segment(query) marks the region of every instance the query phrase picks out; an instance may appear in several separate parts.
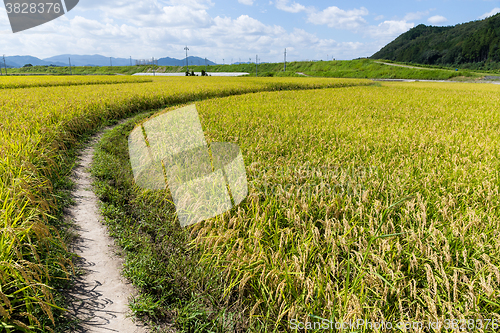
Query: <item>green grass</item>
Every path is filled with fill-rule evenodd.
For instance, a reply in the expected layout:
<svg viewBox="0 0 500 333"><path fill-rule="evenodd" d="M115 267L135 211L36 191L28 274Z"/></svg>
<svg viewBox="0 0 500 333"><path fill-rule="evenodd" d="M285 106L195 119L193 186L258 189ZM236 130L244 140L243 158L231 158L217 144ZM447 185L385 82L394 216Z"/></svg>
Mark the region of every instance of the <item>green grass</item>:
<svg viewBox="0 0 500 333"><path fill-rule="evenodd" d="M385 65L377 63L373 60L365 59L344 61L317 61L293 62L287 63L287 70L283 71L283 63L264 63L258 64L257 69L258 76L266 77L277 76L281 77L300 76L297 71L310 76L323 77L352 78L374 78L397 79L434 79L445 80L456 77L462 76L470 78L481 78L481 73L466 69L461 69L457 71L453 68L435 68L427 66L419 66L427 70L405 68ZM72 73L80 75L99 74L124 74L129 75L144 72L152 73L153 69L159 73L182 73L186 71L186 66L162 66L143 65L135 66L72 67ZM204 69L208 72L245 72L252 76L256 76L256 64L239 64L237 65L213 65L209 66L189 65L189 71L200 72ZM9 69L9 73L26 74L45 73L63 75L70 75L69 67L57 67L35 66L29 68Z"/></svg>
<svg viewBox="0 0 500 333"><path fill-rule="evenodd" d="M283 72L283 63L262 63L257 66L257 72L258 76L297 76L299 72L310 76L321 77L356 78L374 78L397 79L433 79L446 80L451 78L460 76L471 77L480 77L480 75L471 71L465 70L454 71L456 69L414 69L384 65L368 59L358 59L360 60L340 61L291 62L287 64L287 70ZM193 70L197 72L204 70L211 72L247 72L251 76L256 76L256 68L255 64L239 64L237 65L215 65L206 67L204 66L189 66L189 71ZM172 71L170 68L165 68L166 72Z"/></svg>
<svg viewBox="0 0 500 333"><path fill-rule="evenodd" d="M201 101L197 105L208 142L236 142L242 150L250 185L248 198L230 212L178 231L168 192L135 189L127 160L126 137L133 126L124 127L103 142L94 172L98 180L98 192L104 203L103 210L121 242L131 253L127 263L127 275L141 287L143 295L133 306L154 322L174 322L180 330L194 330L206 324L218 327L221 313L233 314L242 325L237 331L287 331L291 320L314 321L324 318L335 322L362 319L378 322L500 319L500 233L500 184L499 139L500 117L497 111L499 87L492 85L417 83L384 83L378 86L302 91L267 92ZM160 282L183 283L191 293L168 299L177 289ZM194 260L197 274L186 273L185 258ZM200 290L199 281L219 281ZM195 317L189 326L183 326L188 313ZM196 310L189 310L194 299L199 299Z"/></svg>

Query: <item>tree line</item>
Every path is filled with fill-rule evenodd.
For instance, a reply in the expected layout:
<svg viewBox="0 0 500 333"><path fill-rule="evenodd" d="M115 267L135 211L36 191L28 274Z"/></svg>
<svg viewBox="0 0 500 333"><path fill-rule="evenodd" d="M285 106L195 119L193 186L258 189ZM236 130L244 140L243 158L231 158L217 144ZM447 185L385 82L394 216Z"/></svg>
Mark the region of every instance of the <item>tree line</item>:
<svg viewBox="0 0 500 333"><path fill-rule="evenodd" d="M500 13L483 20L470 22L453 26L443 27L428 26L421 24L401 35L372 56L371 59L384 59L402 62L407 62L434 65L443 65L448 66L452 65L475 64L485 65L495 63L500 63Z"/></svg>

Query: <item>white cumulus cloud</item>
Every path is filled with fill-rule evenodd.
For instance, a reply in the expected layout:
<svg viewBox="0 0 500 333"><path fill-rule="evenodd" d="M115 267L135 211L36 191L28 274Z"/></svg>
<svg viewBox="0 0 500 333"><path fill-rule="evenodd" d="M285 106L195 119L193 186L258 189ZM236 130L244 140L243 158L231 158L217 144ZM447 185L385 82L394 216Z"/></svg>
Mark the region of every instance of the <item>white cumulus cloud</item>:
<svg viewBox="0 0 500 333"><path fill-rule="evenodd" d="M418 20L425 16L429 15L429 10L425 11L420 11L408 13L405 15L404 20L409 21Z"/></svg>
<svg viewBox="0 0 500 333"><path fill-rule="evenodd" d="M437 24L441 24L448 21L444 16L438 15L434 15L436 16L429 17L427 21L432 24L437 25Z"/></svg>
<svg viewBox="0 0 500 333"><path fill-rule="evenodd" d="M307 8L306 7L298 3L294 2L293 3L289 5L289 0L277 0L276 3L276 8L280 10L292 13L297 13L305 10Z"/></svg>
<svg viewBox="0 0 500 333"><path fill-rule="evenodd" d="M284 48L287 48L287 59L323 59L327 58L349 59L372 54L390 40L414 25L405 21L384 21L379 15L377 25L367 23L369 12L365 7L344 10L334 6L315 9L300 0L272 0L272 6L290 13L303 12L307 21L337 29L349 29L373 40L367 44L358 40L348 41L337 41L303 29L294 28L286 29L280 25L269 23L247 15L233 17L214 14L215 0L84 0L70 14L25 32L12 35L5 10L0 7L0 18L4 17L4 22L0 19L0 30L4 47L2 51L5 55L28 54L42 58L59 54L91 54L138 59L169 57L182 59L185 55L184 46L190 47L189 55L198 56L222 63L222 58L227 63L231 61L254 59L257 53L261 61L282 61ZM255 6L258 2L254 0L237 0L242 4Z"/></svg>
<svg viewBox="0 0 500 333"><path fill-rule="evenodd" d="M356 30L367 23L363 16L369 15L369 11L366 8L362 7L358 9L346 10L341 9L335 6L331 6L319 12L313 11L308 14L308 21L311 23L321 25L326 25L333 28Z"/></svg>
<svg viewBox="0 0 500 333"><path fill-rule="evenodd" d="M400 21L390 20L389 21L385 21L376 26L370 26L368 29L368 34L375 38L385 39L392 39L396 37L414 27L414 23L407 22L404 20Z"/></svg>
<svg viewBox="0 0 500 333"><path fill-rule="evenodd" d="M491 10L491 11L484 14L479 17L479 19L484 19L488 17L494 16L496 14L500 12L500 8L497 7Z"/></svg>

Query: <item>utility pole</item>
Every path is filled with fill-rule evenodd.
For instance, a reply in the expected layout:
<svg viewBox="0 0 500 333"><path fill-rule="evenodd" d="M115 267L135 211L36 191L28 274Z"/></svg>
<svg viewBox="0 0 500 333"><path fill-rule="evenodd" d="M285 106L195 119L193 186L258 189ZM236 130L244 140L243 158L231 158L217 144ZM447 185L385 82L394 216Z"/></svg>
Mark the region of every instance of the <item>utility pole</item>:
<svg viewBox="0 0 500 333"><path fill-rule="evenodd" d="M187 51L190 49L187 47L187 44L186 47L184 49L186 52L186 68L187 66L186 72L189 72L188 65L188 55Z"/></svg>
<svg viewBox="0 0 500 333"><path fill-rule="evenodd" d="M70 75L72 75L71 63L70 58L69 56L68 60L69 58L69 63Z"/></svg>
<svg viewBox="0 0 500 333"><path fill-rule="evenodd" d="M7 75L8 75L7 70L5 58L5 55L3 55L4 66L6 74Z"/></svg>
<svg viewBox="0 0 500 333"><path fill-rule="evenodd" d="M286 71L286 49L285 47L284 56L284 71Z"/></svg>
<svg viewBox="0 0 500 333"><path fill-rule="evenodd" d="M132 60L130 55L130 66L132 66Z"/></svg>
<svg viewBox="0 0 500 333"><path fill-rule="evenodd" d="M258 75L258 55L256 55L256 78Z"/></svg>
<svg viewBox="0 0 500 333"><path fill-rule="evenodd" d="M110 65L112 68L112 57L110 57Z"/></svg>
<svg viewBox="0 0 500 333"><path fill-rule="evenodd" d="M155 76L155 64L154 57L152 58L153 66L153 76Z"/></svg>
<svg viewBox="0 0 500 333"><path fill-rule="evenodd" d="M205 56L205 73L207 70L207 59Z"/></svg>

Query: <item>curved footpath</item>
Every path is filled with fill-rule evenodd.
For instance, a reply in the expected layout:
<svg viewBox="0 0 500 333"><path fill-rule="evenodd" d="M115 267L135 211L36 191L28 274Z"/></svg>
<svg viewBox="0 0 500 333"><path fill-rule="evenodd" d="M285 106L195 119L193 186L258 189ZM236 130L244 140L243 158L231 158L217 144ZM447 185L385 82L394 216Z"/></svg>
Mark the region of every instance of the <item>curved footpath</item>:
<svg viewBox="0 0 500 333"><path fill-rule="evenodd" d="M87 333L102 332L139 333L147 332L146 328L139 324L135 323L129 317L128 298L135 293L133 287L121 275L123 260L118 254L112 238L108 236L106 227L101 223L98 205L98 200L91 187L91 177L88 169L92 161L94 146L102 136L102 132L94 137L87 148L82 151L79 162L74 171L72 178L76 185L73 195L76 204L68 209L66 217L73 220L79 236L71 246L71 251L81 256L75 264L76 268L85 272L75 280L75 286L68 295L72 300L69 310L70 316L78 319L79 325L76 332Z"/></svg>

